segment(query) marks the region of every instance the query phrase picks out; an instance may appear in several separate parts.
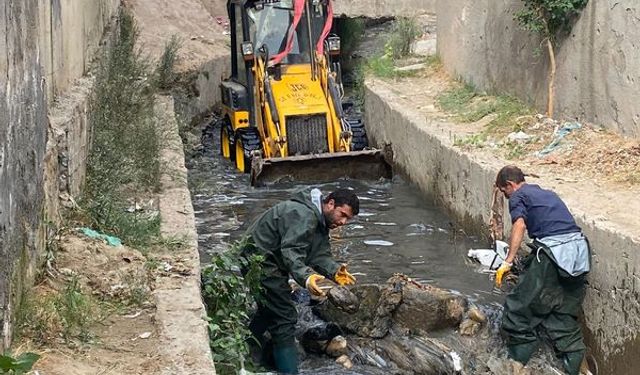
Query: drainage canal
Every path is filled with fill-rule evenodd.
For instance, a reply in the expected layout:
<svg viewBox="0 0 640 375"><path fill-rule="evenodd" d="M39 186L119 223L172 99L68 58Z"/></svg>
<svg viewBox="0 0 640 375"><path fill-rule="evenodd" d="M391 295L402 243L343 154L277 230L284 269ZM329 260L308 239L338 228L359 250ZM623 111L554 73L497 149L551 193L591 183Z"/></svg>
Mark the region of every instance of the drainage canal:
<svg viewBox="0 0 640 375"><path fill-rule="evenodd" d="M405 274L422 285L433 285L463 296L471 303L479 306L489 318L489 327L483 334L465 341L452 329L438 333L438 337L463 357L464 373L477 374L493 374L495 369L488 365L493 360L499 373L505 356L497 326L502 296L494 292L492 280L478 266L467 259L467 249L485 247L478 239L467 235L448 217L421 194L418 188L398 175L391 180L371 182L353 180L335 181L315 186L326 192L341 186L354 189L361 201L360 215L344 227L332 234L332 250L337 261L348 263L359 284L383 284L395 273ZM260 214L278 202L287 199L292 192L305 185L298 183L289 183L261 188L250 187L248 175L238 173L232 163L219 156L219 130L215 126L215 119L209 119L193 130L191 138L202 136L202 144L195 150L188 150L189 185L195 211L201 260L205 265L214 253L226 251L233 241L240 239L247 225ZM302 364L303 372L317 374L377 374L389 373L375 358L367 363L357 363L350 372L346 372L329 357L310 355ZM531 366L543 374L554 374L549 365L552 361L549 352L532 362ZM385 25L373 24L374 35L384 33ZM308 315L310 310L303 308L299 313ZM366 38L360 43L367 44Z"/></svg>

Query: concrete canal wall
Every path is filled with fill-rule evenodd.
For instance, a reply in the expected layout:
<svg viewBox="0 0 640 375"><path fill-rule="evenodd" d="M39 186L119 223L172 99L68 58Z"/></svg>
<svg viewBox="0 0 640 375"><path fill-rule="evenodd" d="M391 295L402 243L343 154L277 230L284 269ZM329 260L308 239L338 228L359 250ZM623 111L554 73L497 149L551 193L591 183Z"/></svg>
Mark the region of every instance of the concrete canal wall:
<svg viewBox="0 0 640 375"><path fill-rule="evenodd" d="M640 91L640 4L634 0L611 1L591 0L580 14L569 35L559 39L556 53L557 67L555 104L557 114L594 123L630 136L640 137L640 107L636 104ZM522 0L437 0L438 51L446 70L454 76L458 76L484 90L511 93L543 110L546 106L547 88L548 56L544 50L538 57L534 53L540 46L539 39L520 29L513 16L522 6Z"/></svg>
<svg viewBox="0 0 640 375"><path fill-rule="evenodd" d="M30 286L36 271L38 256L45 250L47 222L56 222L58 215L58 197L61 192L67 192L70 186L79 187L84 176L87 137L86 126L86 101L81 93L87 86L86 80L75 87L75 81L87 73L89 64L100 47L104 32L120 4L119 0L78 1L74 0L4 0L0 9L0 91L0 350L9 346L12 334L12 318L23 292ZM50 112L56 113L49 119Z"/></svg>
<svg viewBox="0 0 640 375"><path fill-rule="evenodd" d="M411 17L426 14L435 14L436 10L436 0L334 0L335 7L334 12L336 16L376 18L385 17Z"/></svg>
<svg viewBox="0 0 640 375"><path fill-rule="evenodd" d="M466 228L478 229L487 225L493 187L498 170L508 162L480 152L465 152L453 146L452 125L419 113L399 100L389 84L378 81L368 81L366 85L365 102L366 127L377 145L391 143L395 162L427 197L433 197L442 206L459 219ZM546 178L536 179L535 183L555 190L565 201L590 240L593 250L593 269L590 275L587 295L584 305L586 334L589 347L600 365L600 374L634 374L639 362L640 339L637 335L640 325L640 239L636 228L612 216L605 220L602 211L592 204L594 199L606 199L602 196L594 196L569 185L559 185L553 175Z"/></svg>

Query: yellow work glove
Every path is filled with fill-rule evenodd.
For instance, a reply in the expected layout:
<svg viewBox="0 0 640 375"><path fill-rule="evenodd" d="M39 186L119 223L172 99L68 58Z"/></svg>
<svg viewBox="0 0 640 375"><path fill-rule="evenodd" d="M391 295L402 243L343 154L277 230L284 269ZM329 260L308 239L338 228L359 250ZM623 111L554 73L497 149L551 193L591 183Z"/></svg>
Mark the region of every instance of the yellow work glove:
<svg viewBox="0 0 640 375"><path fill-rule="evenodd" d="M511 269L512 263L511 263L504 261L501 266L497 269L495 279L495 283L496 287L500 288L502 284L503 277L508 273L509 273Z"/></svg>
<svg viewBox="0 0 640 375"><path fill-rule="evenodd" d="M326 278L318 274L311 274L307 279L305 283L305 287L308 289L311 294L318 296L324 296L325 294L322 290L317 284L318 281L325 279Z"/></svg>
<svg viewBox="0 0 640 375"><path fill-rule="evenodd" d="M346 264L342 264L338 271L336 273L333 280L341 286L347 285L351 285L355 284L356 280L356 278L347 271L347 266Z"/></svg>

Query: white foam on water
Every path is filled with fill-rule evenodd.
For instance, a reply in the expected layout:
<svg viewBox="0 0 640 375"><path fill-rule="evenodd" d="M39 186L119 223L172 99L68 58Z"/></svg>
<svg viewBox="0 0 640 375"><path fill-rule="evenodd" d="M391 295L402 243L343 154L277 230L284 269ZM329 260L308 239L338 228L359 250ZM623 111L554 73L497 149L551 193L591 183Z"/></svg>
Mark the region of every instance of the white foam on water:
<svg viewBox="0 0 640 375"><path fill-rule="evenodd" d="M394 244L393 242L382 240L366 240L363 242L367 245L376 246L393 246Z"/></svg>

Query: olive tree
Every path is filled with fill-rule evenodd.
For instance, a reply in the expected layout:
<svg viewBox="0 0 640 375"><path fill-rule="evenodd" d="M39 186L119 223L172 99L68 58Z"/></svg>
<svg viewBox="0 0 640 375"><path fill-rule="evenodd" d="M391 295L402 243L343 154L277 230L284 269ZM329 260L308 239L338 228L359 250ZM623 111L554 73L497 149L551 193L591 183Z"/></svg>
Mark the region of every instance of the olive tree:
<svg viewBox="0 0 640 375"><path fill-rule="evenodd" d="M579 13L587 4L589 0L522 0L524 4L524 8L516 13L516 19L521 26L526 30L540 35L542 39L541 44L546 44L550 63L548 85L547 110L547 116L552 117L554 112L554 101L556 68L555 49L559 36L571 30L573 22Z"/></svg>

